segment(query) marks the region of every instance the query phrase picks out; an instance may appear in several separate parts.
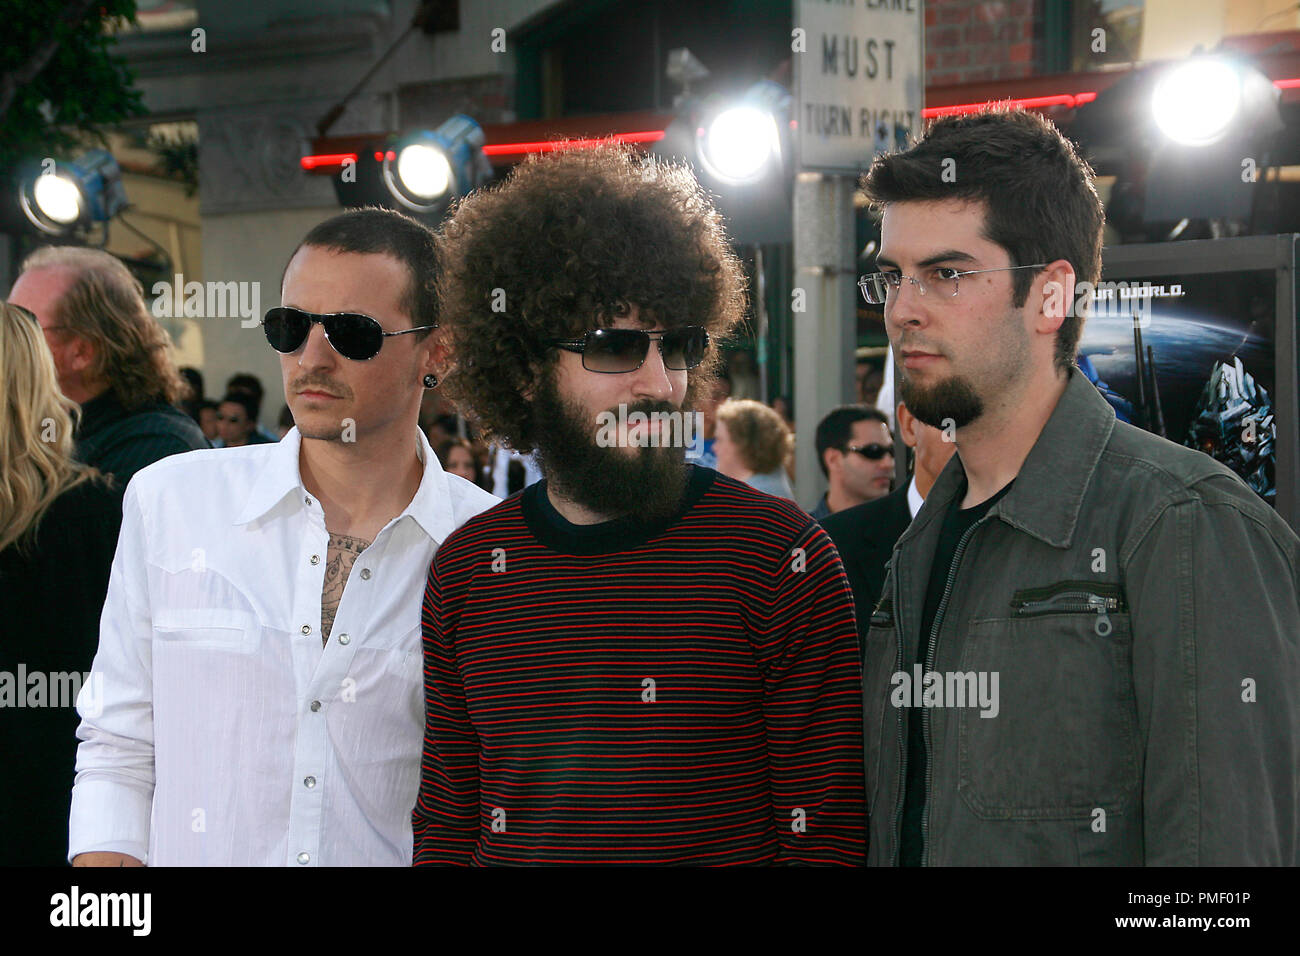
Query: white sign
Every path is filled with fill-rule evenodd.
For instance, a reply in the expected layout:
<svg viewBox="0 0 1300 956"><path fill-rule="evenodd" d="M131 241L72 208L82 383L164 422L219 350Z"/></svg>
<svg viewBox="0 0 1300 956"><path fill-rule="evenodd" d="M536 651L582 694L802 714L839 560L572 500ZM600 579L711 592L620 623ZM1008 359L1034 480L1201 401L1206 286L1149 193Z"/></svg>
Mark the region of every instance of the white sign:
<svg viewBox="0 0 1300 956"><path fill-rule="evenodd" d="M796 151L801 169L855 173L868 167L876 154L905 148L919 132L924 95L923 0L795 0L796 29L792 41L796 86Z"/></svg>

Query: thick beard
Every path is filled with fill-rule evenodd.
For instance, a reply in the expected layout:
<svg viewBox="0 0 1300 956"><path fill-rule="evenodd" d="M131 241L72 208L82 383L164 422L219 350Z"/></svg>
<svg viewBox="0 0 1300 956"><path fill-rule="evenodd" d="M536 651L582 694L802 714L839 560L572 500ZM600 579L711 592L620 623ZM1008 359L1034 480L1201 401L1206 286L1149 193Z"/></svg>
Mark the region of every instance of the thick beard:
<svg viewBox="0 0 1300 956"><path fill-rule="evenodd" d="M684 447L603 448L596 444L598 421L578 406L561 398L552 379L539 385L532 402L537 460L546 478L560 494L587 509L612 519L632 515L644 522L659 521L674 514L681 504L687 477ZM638 410L647 413L676 411L666 403L646 402L628 406L628 414Z"/></svg>
<svg viewBox="0 0 1300 956"><path fill-rule="evenodd" d="M979 418L984 412L984 403L966 379L956 376L946 378L927 388L919 386L904 374L899 374L898 387L899 397L913 416L925 424L940 429L948 428L949 424L956 428L962 428Z"/></svg>

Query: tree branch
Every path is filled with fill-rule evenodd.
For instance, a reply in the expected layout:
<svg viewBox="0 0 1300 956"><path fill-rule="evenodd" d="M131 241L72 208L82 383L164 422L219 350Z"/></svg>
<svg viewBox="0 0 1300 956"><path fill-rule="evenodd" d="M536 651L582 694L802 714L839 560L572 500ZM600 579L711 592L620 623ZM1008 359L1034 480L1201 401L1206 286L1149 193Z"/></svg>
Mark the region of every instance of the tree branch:
<svg viewBox="0 0 1300 956"><path fill-rule="evenodd" d="M53 56L59 46L58 31L51 28L49 39L35 51L25 64L16 71L0 76L0 119L2 119L16 97L18 90L35 79L45 67ZM57 20L69 26L75 25L85 17L96 0L70 0Z"/></svg>

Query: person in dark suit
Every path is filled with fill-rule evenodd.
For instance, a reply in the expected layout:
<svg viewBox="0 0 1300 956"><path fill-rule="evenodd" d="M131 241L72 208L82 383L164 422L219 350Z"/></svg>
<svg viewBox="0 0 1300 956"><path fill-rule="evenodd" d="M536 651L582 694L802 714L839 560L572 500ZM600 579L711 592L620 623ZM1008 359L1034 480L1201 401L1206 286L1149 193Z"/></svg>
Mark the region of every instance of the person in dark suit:
<svg viewBox="0 0 1300 956"><path fill-rule="evenodd" d="M80 717L73 706L76 693L86 687L87 705L94 708L103 680L89 675L96 650L99 624L121 520L121 489L112 487L104 475L74 460L73 423L77 405L60 393L55 367L35 315L13 304L0 302L0 865L66 866L69 811Z"/></svg>
<svg viewBox="0 0 1300 956"><path fill-rule="evenodd" d="M853 591L860 645L864 644L873 611L879 601L894 545L920 509L924 499L956 448L942 430L922 423L900 402L896 408L899 433L906 445L913 450L914 472L910 481L888 495L826 516L820 521L838 549Z"/></svg>

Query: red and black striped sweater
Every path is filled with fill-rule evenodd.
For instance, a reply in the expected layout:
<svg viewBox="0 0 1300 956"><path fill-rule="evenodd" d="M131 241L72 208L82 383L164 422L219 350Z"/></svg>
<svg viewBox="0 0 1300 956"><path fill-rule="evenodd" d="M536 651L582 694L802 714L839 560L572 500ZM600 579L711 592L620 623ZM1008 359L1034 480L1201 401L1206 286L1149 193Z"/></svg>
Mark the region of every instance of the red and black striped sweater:
<svg viewBox="0 0 1300 956"><path fill-rule="evenodd" d="M422 608L426 721L419 795L413 814L414 863L422 864L861 864L865 855L865 812L859 659L851 593L835 549L821 527L796 506L706 469L694 466L679 514L652 526L627 519L586 527L569 524L550 506L543 481L469 521L439 546Z"/></svg>

